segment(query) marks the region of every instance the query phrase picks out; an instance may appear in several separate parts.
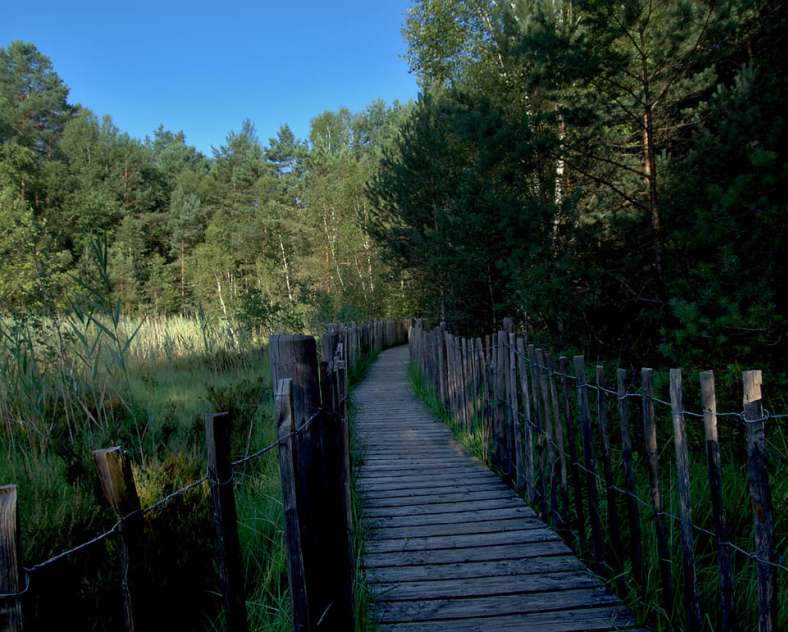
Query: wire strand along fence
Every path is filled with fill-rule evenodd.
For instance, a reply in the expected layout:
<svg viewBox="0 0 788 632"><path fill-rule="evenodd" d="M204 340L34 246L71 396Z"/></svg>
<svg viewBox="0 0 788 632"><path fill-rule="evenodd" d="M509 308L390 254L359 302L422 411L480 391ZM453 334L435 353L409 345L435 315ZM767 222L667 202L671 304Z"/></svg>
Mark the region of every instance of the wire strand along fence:
<svg viewBox="0 0 788 632"><path fill-rule="evenodd" d="M24 564L20 557L20 527L17 514L17 486L0 485L0 631L19 632L25 627L25 600L36 591L36 574L111 538L117 538L119 550L117 576L124 629L128 631L151 628L144 615L145 605L137 601L137 588L144 580L141 553L145 546L143 527L147 516L206 484L210 485L215 533L215 554L224 606L226 627L232 632L248 630L234 490L236 473L278 448L283 501L285 506L285 535L288 557L288 574L295 630L352 629L354 568L350 498L350 464L347 428L347 390L349 375L367 355L407 341L407 321L379 320L356 325L331 325L321 339L323 361L318 363L316 339L310 336L272 336L269 347L278 423L277 440L236 460L231 459L230 436L233 421L227 413L205 415L204 426L208 466L205 474L147 505L141 506L128 455L120 446L93 451L103 499L115 514L116 520L109 528L87 540L34 564ZM347 542L347 547L337 547L336 542Z"/></svg>
<svg viewBox="0 0 788 632"><path fill-rule="evenodd" d="M778 630L778 584L786 581L788 566L777 550L767 455L767 426L787 418L764 408L761 371L743 372L743 410L719 413L713 372L704 370L699 376L701 412L685 408L681 369L672 369L669 374L669 401L655 396L654 370L642 368L639 389L631 390L626 369L615 370L615 388L606 385L604 366L597 365L590 381L583 356L574 356L570 372L568 358L555 359L514 331L513 320L504 318L503 329L495 334L473 338L454 337L443 325L429 330L422 320L414 320L410 338L411 361L449 416L464 430L481 435L483 459L509 481L570 544L621 591L634 592L647 604L646 587L657 585L663 612L655 621L693 631L702 629L718 614L701 611L697 538L712 552L702 557L705 578L719 574L718 615L722 631L748 629L737 613L733 556L737 555L756 565L757 626L762 631ZM718 419L732 420L743 427L747 463L738 471L747 478L752 515L752 550L733 542L727 516ZM705 527L693 515L692 491L706 486L712 523ZM700 446L705 447L706 481L691 480L691 455L697 459ZM688 440L687 418L703 420L703 440ZM670 413L672 446L658 440L667 434L661 412ZM647 560L656 558L658 568L647 568ZM676 481L664 467L669 460ZM681 552L678 564L673 558L676 549Z"/></svg>

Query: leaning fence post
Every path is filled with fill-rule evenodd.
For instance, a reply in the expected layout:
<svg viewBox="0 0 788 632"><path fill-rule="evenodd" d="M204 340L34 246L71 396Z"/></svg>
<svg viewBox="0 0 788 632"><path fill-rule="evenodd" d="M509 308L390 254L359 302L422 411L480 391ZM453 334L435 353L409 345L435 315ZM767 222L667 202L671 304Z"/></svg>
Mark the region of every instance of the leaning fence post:
<svg viewBox="0 0 788 632"><path fill-rule="evenodd" d="M681 519L681 536L684 566L684 587L687 616L687 628L689 632L699 631L702 626L696 568L695 564L689 469L689 458L685 427L681 373L681 369L670 369L670 394L676 458L677 482Z"/></svg>
<svg viewBox="0 0 788 632"><path fill-rule="evenodd" d="M231 419L227 413L206 415L204 420L208 461L208 474L212 497L216 539L217 562L228 630L232 632L244 632L248 630L243 583L243 572L233 482L233 472L230 443Z"/></svg>
<svg viewBox="0 0 788 632"><path fill-rule="evenodd" d="M17 487L13 485L0 486L0 595L15 595L24 591L20 573L21 565L19 543L19 530L17 510ZM23 628L23 615L21 597L4 597L0 596L0 632L21 632Z"/></svg>
<svg viewBox="0 0 788 632"><path fill-rule="evenodd" d="M119 446L107 449L100 449L93 452L103 496L119 519L121 592L124 625L126 632L133 632L139 623L135 619L134 592L136 588L137 570L140 564L143 521L140 509L140 503L132 473L130 462L125 453Z"/></svg>
<svg viewBox="0 0 788 632"><path fill-rule="evenodd" d="M747 428L747 465L751 503L753 509L755 526L755 553L757 557L759 628L760 632L770 632L777 629L777 593L776 578L772 564L775 562L774 541L774 521L765 450L765 417L761 390L763 373L759 370L743 371L744 411L744 418Z"/></svg>
<svg viewBox="0 0 788 632"><path fill-rule="evenodd" d="M722 625L722 632L730 632L737 630L735 600L733 596L733 576L732 563L728 546L728 530L723 498L723 491L717 423L714 375L712 371L705 371L700 374L701 396L704 419L704 427L710 492L717 545L717 553L720 576L720 590Z"/></svg>

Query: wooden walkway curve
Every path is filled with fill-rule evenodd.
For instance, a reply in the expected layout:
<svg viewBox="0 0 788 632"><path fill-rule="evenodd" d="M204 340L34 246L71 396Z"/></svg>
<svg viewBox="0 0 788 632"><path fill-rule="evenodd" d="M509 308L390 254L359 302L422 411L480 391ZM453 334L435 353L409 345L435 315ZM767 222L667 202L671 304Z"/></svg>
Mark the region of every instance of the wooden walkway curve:
<svg viewBox="0 0 788 632"><path fill-rule="evenodd" d="M632 616L581 563L572 552L510 488L453 440L450 430L436 420L411 392L407 377L408 347L402 346L384 351L354 393L356 434L365 458L356 475L367 533L366 549L363 562L373 597L372 613L383 632L496 630L538 630L542 632L632 629Z"/></svg>

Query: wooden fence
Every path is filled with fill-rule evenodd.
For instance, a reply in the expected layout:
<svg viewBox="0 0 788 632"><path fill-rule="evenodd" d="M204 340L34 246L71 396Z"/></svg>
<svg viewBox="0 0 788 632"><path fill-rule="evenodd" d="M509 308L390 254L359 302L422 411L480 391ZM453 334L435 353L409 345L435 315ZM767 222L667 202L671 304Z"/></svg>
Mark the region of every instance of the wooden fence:
<svg viewBox="0 0 788 632"><path fill-rule="evenodd" d="M757 564L758 625L761 631L777 630L777 572L788 571L775 549L775 529L766 456L766 421L787 417L764 411L761 370L743 372L743 411L718 414L713 373L705 370L699 377L702 413L684 409L681 369L670 370L670 402L655 397L653 369L641 369L639 391L628 391L627 370L617 368L615 387L606 385L604 367L596 364L590 382L583 355L573 357L571 372L568 357L554 358L515 332L512 319L505 319L501 332L471 339L450 334L443 325L429 330L420 319L414 322L410 338L411 358L424 380L451 416L468 431L482 432L485 459L520 492L563 537L589 558L595 572L620 579L626 562L632 578L641 591L645 585L644 548L640 511L646 511L651 515L658 554L662 604L668 614L673 610L674 591L668 519L678 522L682 557L681 582L688 631L703 629L694 538L698 532L714 537L719 571L719 603L723 631L742 629L737 622L731 554L745 554ZM746 429L747 475L754 522L754 551L747 551L731 542L723 501L724 495L717 420L724 415L742 423ZM687 416L703 419L713 524L711 531L693 522L688 442L685 421ZM670 408L679 515L666 511L663 495L655 405ZM639 453L648 474L649 496L641 499L636 488L634 453ZM639 402L642 429L634 427L632 402ZM615 409L619 432L612 432L608 408ZM611 452L620 453L622 471L616 471Z"/></svg>
<svg viewBox="0 0 788 632"><path fill-rule="evenodd" d="M121 598L119 605L126 631L156 629L155 623L146 619L146 611L136 598L136 587L145 581L142 561L145 544L143 529L146 515L205 483L210 484L215 528L215 552L228 631L241 632L248 630L234 490L234 470L278 448L284 509L289 581L295 630L353 630L353 589L354 569L350 499L350 467L347 425L347 377L367 355L407 341L408 322L384 320L355 325L331 325L322 337L323 361L318 364L316 340L310 336L273 336L269 346L278 428L278 441L233 461L229 441L233 421L227 413L205 415L204 424L208 466L206 475L141 508L129 458L121 446L93 452L103 499L117 516L114 526L90 539L37 564L24 566L20 554L20 528L17 511L17 488L13 485L0 486L0 632L20 632L24 629L25 599L36 588L35 573L108 538L119 538L118 575Z"/></svg>

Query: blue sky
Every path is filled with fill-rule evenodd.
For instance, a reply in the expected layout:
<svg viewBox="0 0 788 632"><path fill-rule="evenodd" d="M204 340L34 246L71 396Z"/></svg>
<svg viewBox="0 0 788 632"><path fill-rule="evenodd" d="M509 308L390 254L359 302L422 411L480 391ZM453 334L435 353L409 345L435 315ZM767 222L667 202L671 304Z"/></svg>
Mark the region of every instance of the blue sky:
<svg viewBox="0 0 788 632"><path fill-rule="evenodd" d="M401 33L404 14L412 0L342 0L238 1L166 0L137 2L38 0L5 0L0 21L0 47L16 39L31 41L48 56L71 90L70 100L90 108L99 115L110 114L121 129L139 138L150 135L160 123L172 131L183 129L189 142L206 152L222 143L229 129L238 129L244 117L252 118L263 141L273 135L281 124L288 123L297 135L306 137L310 119L321 112L345 106L357 112L375 98L409 100L417 95L417 84L404 59L405 45Z"/></svg>

